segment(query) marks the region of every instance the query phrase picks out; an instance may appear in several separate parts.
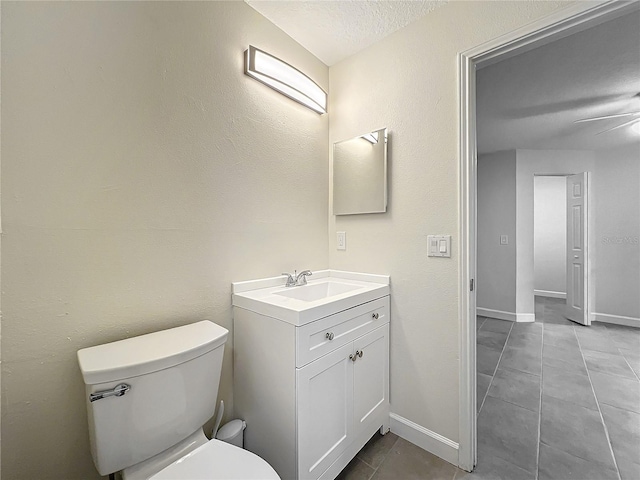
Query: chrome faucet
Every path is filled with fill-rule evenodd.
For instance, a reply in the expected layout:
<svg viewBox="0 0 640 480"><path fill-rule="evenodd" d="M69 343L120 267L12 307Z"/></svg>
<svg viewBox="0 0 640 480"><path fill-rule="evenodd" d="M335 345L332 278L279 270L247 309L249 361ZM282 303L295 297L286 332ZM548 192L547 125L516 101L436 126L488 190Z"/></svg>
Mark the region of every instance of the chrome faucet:
<svg viewBox="0 0 640 480"><path fill-rule="evenodd" d="M312 275L312 272L309 270L304 270L299 275L295 269L294 274L286 273L286 272L281 274L287 276L286 287L301 286L306 285L307 283L306 277Z"/></svg>
<svg viewBox="0 0 640 480"><path fill-rule="evenodd" d="M307 283L306 277L312 275L312 272L309 270L305 270L296 276L295 282L296 286L306 285Z"/></svg>

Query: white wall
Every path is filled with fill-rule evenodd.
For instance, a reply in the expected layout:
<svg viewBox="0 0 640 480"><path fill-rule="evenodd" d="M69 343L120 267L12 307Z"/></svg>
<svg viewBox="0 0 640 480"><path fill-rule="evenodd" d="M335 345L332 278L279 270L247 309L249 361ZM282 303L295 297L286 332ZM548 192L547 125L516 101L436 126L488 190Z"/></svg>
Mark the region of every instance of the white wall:
<svg viewBox="0 0 640 480"><path fill-rule="evenodd" d="M2 266L2 472L5 479L89 479L98 477L90 458L83 385L76 358L77 349L207 318L231 329L230 282L274 275L290 270L327 268L328 116L320 116L244 75L243 52L250 43L277 55L311 75L322 87L328 87L328 68L243 2L65 2L53 3L2 3ZM232 415L231 338L227 344L220 394Z"/></svg>
<svg viewBox="0 0 640 480"><path fill-rule="evenodd" d="M566 236L567 232L566 217L566 176L535 176L534 181L534 288L536 293L566 295Z"/></svg>
<svg viewBox="0 0 640 480"><path fill-rule="evenodd" d="M566 283L566 270L559 265L566 262L564 251L554 239L567 234L560 226L566 221L559 218L565 210L560 185L554 196L562 208L556 206L558 215L556 232L540 231L534 217L534 177L537 184L544 174L572 174L587 171L592 174L592 215L595 250L591 255L595 293L594 312L607 317L625 317L640 320L640 239L640 149L637 144L624 148L600 151L554 150L516 150L516 195L517 215L515 240L516 246L516 313L521 314L533 314L533 289L557 291ZM482 223L490 214L484 211L481 194L485 155L479 158L478 211L478 226L479 258L482 238ZM496 271L487 273L480 258L478 262L478 307L490 308L488 304L503 301L496 293L488 299L480 294L485 275L495 275ZM547 242L547 255L556 259L552 263L558 268L545 270L535 256L539 246L533 243L538 240ZM547 284L536 283L544 270L549 275ZM504 266L500 274L509 275L513 266ZM546 193L543 198L553 201ZM496 184L494 188L508 188Z"/></svg>
<svg viewBox="0 0 640 480"><path fill-rule="evenodd" d="M389 201L387 214L329 217L330 268L391 274L391 403L393 412L425 428L457 442L458 436L459 333L458 258L458 123L457 54L531 22L566 4L562 2L456 2L448 3L369 48L330 68L330 143L345 139L385 126L389 128ZM427 258L426 234L452 234L452 258ZM347 251L336 251L336 231L347 231Z"/></svg>
<svg viewBox="0 0 640 480"><path fill-rule="evenodd" d="M516 313L516 152L512 150L482 155L478 157L477 207L477 307L512 314ZM508 235L508 245L500 245L500 235Z"/></svg>
<svg viewBox="0 0 640 480"><path fill-rule="evenodd" d="M596 287L595 310L598 314L616 317L628 317L636 319L636 324L640 327L640 159L640 143L628 147L596 153L595 173L592 186L595 203L595 269Z"/></svg>

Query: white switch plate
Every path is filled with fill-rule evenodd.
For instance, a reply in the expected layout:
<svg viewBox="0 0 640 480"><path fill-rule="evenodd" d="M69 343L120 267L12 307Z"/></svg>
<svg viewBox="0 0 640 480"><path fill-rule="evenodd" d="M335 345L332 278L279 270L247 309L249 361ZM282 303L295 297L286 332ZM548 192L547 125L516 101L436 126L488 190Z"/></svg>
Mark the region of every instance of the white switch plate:
<svg viewBox="0 0 640 480"><path fill-rule="evenodd" d="M508 235L500 235L500 245L508 245Z"/></svg>
<svg viewBox="0 0 640 480"><path fill-rule="evenodd" d="M451 235L427 235L428 247L428 256L433 257L442 257L451 258Z"/></svg>
<svg viewBox="0 0 640 480"><path fill-rule="evenodd" d="M342 231L338 231L337 234L337 250L346 250L346 232Z"/></svg>

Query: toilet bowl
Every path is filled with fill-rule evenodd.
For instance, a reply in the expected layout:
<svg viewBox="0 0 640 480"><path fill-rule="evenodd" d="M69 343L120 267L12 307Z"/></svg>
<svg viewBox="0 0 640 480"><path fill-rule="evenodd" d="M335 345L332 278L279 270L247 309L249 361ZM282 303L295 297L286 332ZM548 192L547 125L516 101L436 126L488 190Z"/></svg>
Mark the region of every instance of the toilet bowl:
<svg viewBox="0 0 640 480"><path fill-rule="evenodd" d="M195 480L200 479L217 480L279 480L277 473L265 460L250 452L218 440L207 440L201 427L215 414L224 347L228 333L226 329L209 321L201 322L79 350L78 359L85 383L91 453L98 471L102 476L120 471L124 480Z"/></svg>

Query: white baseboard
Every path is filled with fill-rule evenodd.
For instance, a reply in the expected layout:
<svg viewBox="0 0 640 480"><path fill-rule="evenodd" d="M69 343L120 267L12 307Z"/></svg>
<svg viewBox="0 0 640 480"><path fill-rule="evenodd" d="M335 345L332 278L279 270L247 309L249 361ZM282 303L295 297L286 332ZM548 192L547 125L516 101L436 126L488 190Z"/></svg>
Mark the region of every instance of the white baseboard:
<svg viewBox="0 0 640 480"><path fill-rule="evenodd" d="M476 310L476 314L482 316L497 319L508 321L519 322L535 322L535 313L518 313L482 308L477 306Z"/></svg>
<svg viewBox="0 0 640 480"><path fill-rule="evenodd" d="M566 292L551 291L541 290L534 290L534 296L538 296L554 298L566 299L567 295Z"/></svg>
<svg viewBox="0 0 640 480"><path fill-rule="evenodd" d="M623 316L606 314L598 313L593 313L592 321L614 324L633 327L640 328L640 318Z"/></svg>
<svg viewBox="0 0 640 480"><path fill-rule="evenodd" d="M458 465L458 456L459 444L441 435L427 429L411 421L391 412L390 417L390 428L391 432L456 466Z"/></svg>
<svg viewBox="0 0 640 480"><path fill-rule="evenodd" d="M530 322L535 322L535 314L533 313L517 313L516 315L517 317L516 322L525 322L523 323Z"/></svg>
<svg viewBox="0 0 640 480"><path fill-rule="evenodd" d="M481 316L493 318L502 320L511 321L517 321L517 315L513 312L509 312L478 307L476 309L476 314Z"/></svg>

